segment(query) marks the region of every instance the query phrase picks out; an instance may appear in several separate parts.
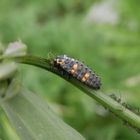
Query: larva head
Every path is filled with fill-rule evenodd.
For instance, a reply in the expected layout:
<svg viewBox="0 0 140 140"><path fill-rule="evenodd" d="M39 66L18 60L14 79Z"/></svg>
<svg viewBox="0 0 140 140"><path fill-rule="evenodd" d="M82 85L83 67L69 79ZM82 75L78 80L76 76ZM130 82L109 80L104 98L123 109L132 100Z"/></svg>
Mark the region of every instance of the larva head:
<svg viewBox="0 0 140 140"><path fill-rule="evenodd" d="M59 55L61 56L57 56L54 61L55 61L56 66L57 65L61 65L64 64L65 61L67 57L66 55Z"/></svg>

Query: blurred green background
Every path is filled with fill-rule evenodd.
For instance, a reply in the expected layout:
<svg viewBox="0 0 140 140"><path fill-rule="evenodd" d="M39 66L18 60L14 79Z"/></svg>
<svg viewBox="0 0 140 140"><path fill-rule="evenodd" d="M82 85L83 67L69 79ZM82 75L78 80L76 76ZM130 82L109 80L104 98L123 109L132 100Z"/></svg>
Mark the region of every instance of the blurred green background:
<svg viewBox="0 0 140 140"><path fill-rule="evenodd" d="M102 91L108 94L116 94L121 100L126 102L135 107L140 107L140 86L140 32L140 0L59 0L0 0L0 42L5 46L10 42L21 40L27 45L30 53L36 55L46 57L50 52L57 55L61 54L65 54L78 59L84 62L98 74L99 74L102 80ZM78 131L88 140L139 140L140 136L132 129L127 127L119 120L115 116L111 114L98 104L92 99L76 88L60 78L50 73L35 67L24 65L20 65L19 70L20 71L19 78L25 87L43 96L57 114L67 123ZM0 109L0 140L16 140L16 134L10 126L5 117L4 113Z"/></svg>

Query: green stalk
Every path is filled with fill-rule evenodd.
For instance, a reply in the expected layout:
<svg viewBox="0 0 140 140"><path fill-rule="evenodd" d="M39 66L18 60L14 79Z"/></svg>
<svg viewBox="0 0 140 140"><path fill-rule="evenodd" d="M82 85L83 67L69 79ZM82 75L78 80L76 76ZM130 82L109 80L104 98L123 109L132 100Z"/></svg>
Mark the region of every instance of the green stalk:
<svg viewBox="0 0 140 140"><path fill-rule="evenodd" d="M40 67L47 70L52 72L60 76L64 79L66 80L75 86L83 91L88 95L90 96L98 102L107 109L114 114L119 118L134 128L139 132L140 132L140 116L139 116L132 111L128 109L120 103L116 101L107 95L99 91L96 91L88 87L74 78L72 77L67 78L63 75L56 69L54 67L52 63L51 63L53 60L53 58L49 58L47 59L35 56L25 55L27 56L13 57L13 58L15 62L21 63L33 65L39 67Z"/></svg>

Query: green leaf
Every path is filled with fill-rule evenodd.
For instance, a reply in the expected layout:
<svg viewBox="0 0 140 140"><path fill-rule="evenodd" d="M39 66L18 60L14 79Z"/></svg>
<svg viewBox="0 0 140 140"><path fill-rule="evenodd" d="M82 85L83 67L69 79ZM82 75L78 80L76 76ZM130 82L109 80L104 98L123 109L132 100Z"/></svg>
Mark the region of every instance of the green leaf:
<svg viewBox="0 0 140 140"><path fill-rule="evenodd" d="M95 91L95 90L85 85L85 84L78 80L73 76L69 77L69 78L64 74L62 74L61 70L57 69L53 63L54 58L49 58L49 59L28 55L27 55L23 57L16 57L13 59L17 62L33 65L34 65L52 72L55 74L59 75L59 76L68 81L75 86L86 93L86 94L90 96L97 101L111 112L115 114L118 117L124 122L128 125L135 129L139 134L140 132L140 116L138 115L139 113L132 110L128 107L129 105L122 103L118 101L113 98L110 97L102 92Z"/></svg>
<svg viewBox="0 0 140 140"><path fill-rule="evenodd" d="M0 64L0 81L3 80L7 79L8 78L13 77L13 74L14 76L17 71L17 65L13 62L7 62L9 63L4 63Z"/></svg>
<svg viewBox="0 0 140 140"><path fill-rule="evenodd" d="M17 94L12 98L2 103L2 107L5 112L6 112L7 116L16 130L22 140L85 140L79 133L65 123L55 114L44 100L40 98L36 95L31 92L21 88L21 93Z"/></svg>

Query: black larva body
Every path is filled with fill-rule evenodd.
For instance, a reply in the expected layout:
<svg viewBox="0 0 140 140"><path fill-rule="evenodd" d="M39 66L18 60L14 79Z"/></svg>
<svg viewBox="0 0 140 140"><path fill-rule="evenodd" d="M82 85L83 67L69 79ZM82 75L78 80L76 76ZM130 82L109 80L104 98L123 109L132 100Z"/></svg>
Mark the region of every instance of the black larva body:
<svg viewBox="0 0 140 140"><path fill-rule="evenodd" d="M60 68L66 72L70 75L74 77L83 83L92 88L98 90L96 89L100 89L101 83L99 77L89 68L85 65L79 61L72 58L68 57L65 55L60 55L62 56L57 56L54 60L54 64L55 66Z"/></svg>

